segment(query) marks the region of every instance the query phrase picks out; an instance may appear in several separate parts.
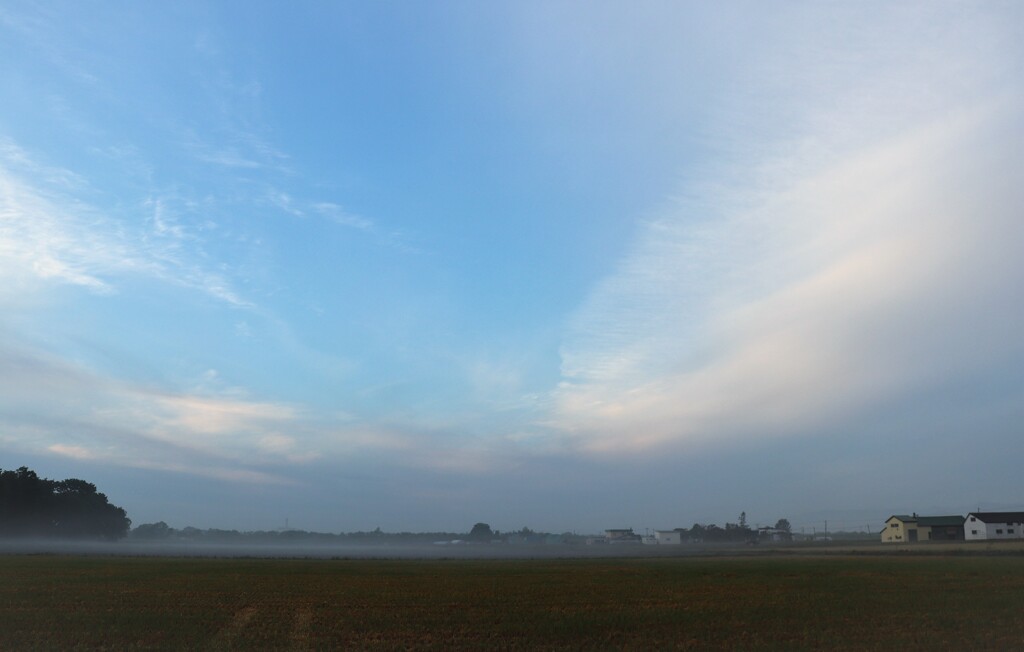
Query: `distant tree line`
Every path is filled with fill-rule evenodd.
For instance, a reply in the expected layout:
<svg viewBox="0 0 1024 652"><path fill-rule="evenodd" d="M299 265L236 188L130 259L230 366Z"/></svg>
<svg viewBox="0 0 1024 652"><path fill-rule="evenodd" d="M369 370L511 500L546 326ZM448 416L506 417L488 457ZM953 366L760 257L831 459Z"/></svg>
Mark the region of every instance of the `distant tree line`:
<svg viewBox="0 0 1024 652"><path fill-rule="evenodd" d="M493 530L487 523L478 522L467 532L386 532L381 530L329 533L293 529L245 531L188 527L176 529L161 521L136 526L130 533L130 539L140 541L276 544L343 545L419 545L441 543L489 544L494 543L519 544L583 544L594 537L567 532L560 533L538 532L524 526L520 530L504 531ZM737 523L728 522L724 525L695 523L691 528L677 528L683 542L700 543L746 543L759 541L759 530L748 527L745 513L741 513ZM790 540L790 522L783 518L776 522L773 529L784 540Z"/></svg>
<svg viewBox="0 0 1024 652"><path fill-rule="evenodd" d="M132 524L124 509L111 504L103 493L99 493L95 485L80 479L69 479L57 481L39 477L35 472L25 467L14 470L0 470L0 537L34 537L116 539L124 537Z"/></svg>
<svg viewBox="0 0 1024 652"><path fill-rule="evenodd" d="M277 544L303 543L316 545L341 544L361 545L404 544L430 544L435 542L467 538L466 533L438 532L405 532L389 533L379 529L336 534L293 529L245 531L220 529L216 528L202 529L194 527L175 528L162 521L154 523L142 524L132 529L129 535L130 539L142 541L162 541L230 543Z"/></svg>
<svg viewBox="0 0 1024 652"><path fill-rule="evenodd" d="M203 529L194 527L174 528L162 521L154 523L141 524L130 531L129 539L143 541L274 544L355 545L417 545L458 542L478 544L501 543L584 543L587 537L568 533L556 534L537 532L525 527L518 531L504 532L493 530L485 523L477 523L467 532L386 532L379 529L335 534L292 529L261 531L242 531L211 528Z"/></svg>

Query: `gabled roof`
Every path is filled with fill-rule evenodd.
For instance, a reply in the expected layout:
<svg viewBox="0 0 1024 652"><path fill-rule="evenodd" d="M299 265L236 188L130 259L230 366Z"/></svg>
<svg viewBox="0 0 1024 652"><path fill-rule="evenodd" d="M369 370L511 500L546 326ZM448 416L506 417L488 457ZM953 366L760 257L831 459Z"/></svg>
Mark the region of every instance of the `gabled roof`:
<svg viewBox="0 0 1024 652"><path fill-rule="evenodd" d="M916 522L917 520L916 514L912 516L910 515L894 515L889 517L886 521L887 522L891 520L896 519L903 522Z"/></svg>
<svg viewBox="0 0 1024 652"><path fill-rule="evenodd" d="M961 527L965 521L965 517L957 515L949 516L921 516L917 518L918 525L934 527L951 526Z"/></svg>
<svg viewBox="0 0 1024 652"><path fill-rule="evenodd" d="M920 516L915 514L913 515L892 515L886 522L896 519L905 523L915 523L920 526L931 527L954 526L962 526L966 518L958 515L940 516Z"/></svg>
<svg viewBox="0 0 1024 652"><path fill-rule="evenodd" d="M968 518L973 516L979 521L987 523L1024 523L1024 512L972 512L968 514Z"/></svg>

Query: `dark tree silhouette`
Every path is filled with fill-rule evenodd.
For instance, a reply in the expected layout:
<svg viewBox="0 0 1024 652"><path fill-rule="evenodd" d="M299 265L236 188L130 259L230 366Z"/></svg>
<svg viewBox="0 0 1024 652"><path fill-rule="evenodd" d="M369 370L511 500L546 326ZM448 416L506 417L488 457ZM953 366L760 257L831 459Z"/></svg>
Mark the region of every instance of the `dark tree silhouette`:
<svg viewBox="0 0 1024 652"><path fill-rule="evenodd" d="M476 523L469 534L471 538L479 540L490 540L494 535L489 525L481 522L482 523Z"/></svg>
<svg viewBox="0 0 1024 652"><path fill-rule="evenodd" d="M94 538L117 539L125 536L131 523L123 509L109 503L105 495L97 491L95 485L79 479L56 481L38 477L36 473L24 466L14 471L0 469L0 536L31 536L73 538Z"/></svg>
<svg viewBox="0 0 1024 652"><path fill-rule="evenodd" d="M171 536L176 531L164 522L160 521L156 523L139 525L131 531L131 537L142 539L165 539Z"/></svg>

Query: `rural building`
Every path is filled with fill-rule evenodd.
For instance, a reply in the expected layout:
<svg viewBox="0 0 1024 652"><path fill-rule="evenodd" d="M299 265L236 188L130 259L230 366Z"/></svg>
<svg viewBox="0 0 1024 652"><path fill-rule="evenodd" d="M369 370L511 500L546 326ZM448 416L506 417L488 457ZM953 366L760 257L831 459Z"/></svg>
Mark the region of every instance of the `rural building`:
<svg viewBox="0 0 1024 652"><path fill-rule="evenodd" d="M1024 538L1024 512L971 512L967 517L963 526L965 540L984 540L1017 539Z"/></svg>
<svg viewBox="0 0 1024 652"><path fill-rule="evenodd" d="M677 529L675 530L655 530L655 535L654 535L657 544L682 544L682 539L681 532Z"/></svg>
<svg viewBox="0 0 1024 652"><path fill-rule="evenodd" d="M912 543L920 541L952 541L964 539L964 517L958 515L946 516L919 516L915 513L911 515L894 515L885 521L885 527L881 533L881 542L886 543Z"/></svg>
<svg viewBox="0 0 1024 652"><path fill-rule="evenodd" d="M639 535L635 534L631 528L626 529L611 529L605 530L605 538L609 544L624 543L640 543L643 538Z"/></svg>
<svg viewBox="0 0 1024 652"><path fill-rule="evenodd" d="M767 527L758 528L757 540L761 542L787 542L792 541L792 535L790 531L782 529Z"/></svg>

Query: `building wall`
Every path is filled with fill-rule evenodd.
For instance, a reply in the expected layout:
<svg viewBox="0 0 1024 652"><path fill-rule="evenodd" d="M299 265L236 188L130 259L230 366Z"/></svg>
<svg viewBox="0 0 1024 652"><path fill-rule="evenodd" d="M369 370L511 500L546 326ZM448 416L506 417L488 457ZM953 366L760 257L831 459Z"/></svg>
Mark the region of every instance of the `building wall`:
<svg viewBox="0 0 1024 652"><path fill-rule="evenodd" d="M957 527L951 526L931 526L931 530L929 540L934 541L956 541L964 539L964 528L961 526Z"/></svg>
<svg viewBox="0 0 1024 652"><path fill-rule="evenodd" d="M986 539L985 524L977 520L976 518L969 515L965 521L964 525L965 537L965 541L979 540Z"/></svg>
<svg viewBox="0 0 1024 652"><path fill-rule="evenodd" d="M933 540L950 540L946 528L942 526L935 529L933 534L933 526L919 524L917 520L904 521L893 516L886 521L885 528L881 533L881 542L886 543L908 543L925 542Z"/></svg>
<svg viewBox="0 0 1024 652"><path fill-rule="evenodd" d="M681 544L681 536L679 531L656 531L655 535L658 544Z"/></svg>
<svg viewBox="0 0 1024 652"><path fill-rule="evenodd" d="M964 524L965 540L995 540L1024 538L1024 523L985 523L970 514Z"/></svg>
<svg viewBox="0 0 1024 652"><path fill-rule="evenodd" d="M908 529L907 524L901 520L891 516L885 523L885 528L881 534L881 541L884 543L905 543L909 542ZM912 523L908 524L916 529L916 524Z"/></svg>

